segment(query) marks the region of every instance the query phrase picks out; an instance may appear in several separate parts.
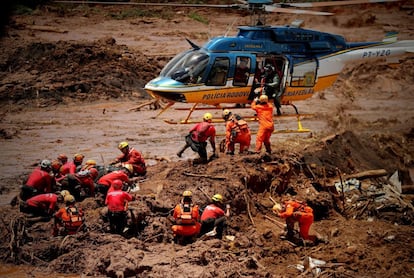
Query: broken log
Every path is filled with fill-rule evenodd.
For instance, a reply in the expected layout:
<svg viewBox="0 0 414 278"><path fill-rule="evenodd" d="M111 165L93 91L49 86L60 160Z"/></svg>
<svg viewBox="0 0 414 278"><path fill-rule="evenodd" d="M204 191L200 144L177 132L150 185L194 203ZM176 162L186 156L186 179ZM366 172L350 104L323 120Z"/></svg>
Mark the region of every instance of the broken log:
<svg viewBox="0 0 414 278"><path fill-rule="evenodd" d="M31 30L40 31L50 32L61 33L67 33L68 31L49 26L30 25L27 25L24 27Z"/></svg>
<svg viewBox="0 0 414 278"><path fill-rule="evenodd" d="M219 176L214 176L203 174L197 174L185 172L182 174L187 176L194 177L201 177L220 180L224 180L227 178Z"/></svg>
<svg viewBox="0 0 414 278"><path fill-rule="evenodd" d="M278 226L279 228L284 229L286 225L282 223L277 220L270 217L266 215L264 215L264 217L272 222Z"/></svg>
<svg viewBox="0 0 414 278"><path fill-rule="evenodd" d="M344 176L345 179L350 179L355 178L359 180L370 178L380 177L385 176L388 174L386 170L384 169L378 169L376 170L369 170L353 174L347 175Z"/></svg>

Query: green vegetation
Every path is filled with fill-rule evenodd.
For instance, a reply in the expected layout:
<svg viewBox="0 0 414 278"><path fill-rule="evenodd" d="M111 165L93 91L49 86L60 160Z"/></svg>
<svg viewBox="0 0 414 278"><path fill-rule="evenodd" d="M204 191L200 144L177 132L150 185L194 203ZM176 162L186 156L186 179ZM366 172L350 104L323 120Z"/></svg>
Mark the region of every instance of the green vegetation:
<svg viewBox="0 0 414 278"><path fill-rule="evenodd" d="M190 12L188 16L192 19L196 21L200 22L207 25L209 24L209 20L205 18L196 12Z"/></svg>

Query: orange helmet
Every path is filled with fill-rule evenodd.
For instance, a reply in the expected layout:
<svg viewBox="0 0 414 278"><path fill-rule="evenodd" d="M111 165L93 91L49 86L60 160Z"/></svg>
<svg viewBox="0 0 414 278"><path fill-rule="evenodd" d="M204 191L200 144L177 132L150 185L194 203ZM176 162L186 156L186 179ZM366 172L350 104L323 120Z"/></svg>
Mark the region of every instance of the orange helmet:
<svg viewBox="0 0 414 278"><path fill-rule="evenodd" d="M89 176L94 180L98 177L98 173L99 174L97 169L95 168L91 168L87 171L89 171Z"/></svg>
<svg viewBox="0 0 414 278"><path fill-rule="evenodd" d="M59 154L57 158L58 160L62 162L62 164L65 164L67 162L68 158L66 154L62 153L63 154Z"/></svg>
<svg viewBox="0 0 414 278"><path fill-rule="evenodd" d="M81 163L82 163L83 159L84 159L84 155L82 154L75 154L74 159L73 157L74 162Z"/></svg>
<svg viewBox="0 0 414 278"><path fill-rule="evenodd" d="M111 183L112 187L116 190L118 190L122 189L123 184L121 180L117 179L115 180Z"/></svg>
<svg viewBox="0 0 414 278"><path fill-rule="evenodd" d="M59 171L60 167L62 166L62 162L58 160L53 160L52 163L52 170L56 172Z"/></svg>

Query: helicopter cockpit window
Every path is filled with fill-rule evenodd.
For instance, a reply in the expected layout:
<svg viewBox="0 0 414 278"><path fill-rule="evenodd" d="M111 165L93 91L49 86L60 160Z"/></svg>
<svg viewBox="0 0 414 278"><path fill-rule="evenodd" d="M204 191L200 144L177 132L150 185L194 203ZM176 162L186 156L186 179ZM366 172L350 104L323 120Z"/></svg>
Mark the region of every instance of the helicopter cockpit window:
<svg viewBox="0 0 414 278"><path fill-rule="evenodd" d="M185 52L179 55L170 61L163 70L160 74L161 76L170 77L175 80L181 82L185 84L192 83L200 83L208 63L209 56L205 52L198 50L190 50L192 51Z"/></svg>
<svg viewBox="0 0 414 278"><path fill-rule="evenodd" d="M315 81L317 76L317 65L316 61L313 61L313 63L309 63L298 65L294 67L293 72L291 76L291 82L290 82L292 87L311 87L315 85Z"/></svg>
<svg viewBox="0 0 414 278"><path fill-rule="evenodd" d="M208 76L208 77L206 85L213 86L223 86L226 84L229 67L229 59L224 57L218 57L220 58L216 58L214 63Z"/></svg>
<svg viewBox="0 0 414 278"><path fill-rule="evenodd" d="M236 86L246 86L248 82L250 73L251 62L249 57L237 57L236 62L236 66L234 74L233 83Z"/></svg>

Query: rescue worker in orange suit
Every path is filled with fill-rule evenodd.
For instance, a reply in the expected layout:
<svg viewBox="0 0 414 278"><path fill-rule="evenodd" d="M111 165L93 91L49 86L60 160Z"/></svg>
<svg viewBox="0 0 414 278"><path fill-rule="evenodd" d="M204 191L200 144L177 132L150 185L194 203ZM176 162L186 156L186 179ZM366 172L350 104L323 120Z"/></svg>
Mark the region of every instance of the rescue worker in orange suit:
<svg viewBox="0 0 414 278"><path fill-rule="evenodd" d="M58 202L62 202L64 198L64 194L68 191L62 191L62 194L48 193L44 194L40 194L30 198L20 205L20 211L26 213L31 214L34 216L51 217L56 210Z"/></svg>
<svg viewBox="0 0 414 278"><path fill-rule="evenodd" d="M83 171L73 174L69 174L64 177L61 181L61 188L67 190L74 196L77 201L80 201L87 197L95 197L95 183L94 181L98 175L97 169L91 167L91 169Z"/></svg>
<svg viewBox="0 0 414 278"><path fill-rule="evenodd" d="M309 231L312 224L314 220L313 209L304 203L293 200L289 200L282 203L276 203L273 207L273 211L278 217L286 219L287 231L286 235L287 239L294 239L294 226L295 222L299 222L299 233L300 237L304 240L314 241L316 237L309 235Z"/></svg>
<svg viewBox="0 0 414 278"><path fill-rule="evenodd" d="M62 176L64 176L68 174L74 174L80 170L81 169L84 157L84 155L82 154L75 154L72 161L63 164L60 171Z"/></svg>
<svg viewBox="0 0 414 278"><path fill-rule="evenodd" d="M239 115L234 115L230 110L226 109L223 112L223 118L226 122L226 128L225 149L227 150L227 154L234 155L235 148L235 144L239 144L239 153L247 152L250 146L251 140L251 134L247 122L242 119Z"/></svg>
<svg viewBox="0 0 414 278"><path fill-rule="evenodd" d="M264 144L267 153L271 154L271 147L270 138L274 130L273 111L273 106L270 102L269 104L267 95L262 94L257 101L256 98L251 104L251 108L256 111L258 119L259 125L259 129L257 133L256 140L256 144L255 149L256 153L260 153L262 148L262 144Z"/></svg>
<svg viewBox="0 0 414 278"><path fill-rule="evenodd" d="M192 192L188 190L183 192L182 197L181 203L176 205L173 212L173 217L175 220L175 225L172 226L172 230L174 235L174 242L178 242L182 239L192 238L197 236L200 232L201 225L199 221L199 209L198 205L194 205L192 201Z"/></svg>
<svg viewBox="0 0 414 278"><path fill-rule="evenodd" d="M113 191L108 193L106 197L105 203L108 209L108 217L110 225L110 229L112 233L122 234L127 224L127 218L128 202L135 200L135 197L128 193L122 190L122 180L114 180L112 184Z"/></svg>
<svg viewBox="0 0 414 278"><path fill-rule="evenodd" d="M200 235L203 235L215 229L216 233L216 238L221 239L223 234L224 229L226 225L226 217L230 217L230 205L227 203L225 212L222 208L223 198L221 194L215 194L212 198L212 202L205 207L201 216L201 228Z"/></svg>
<svg viewBox="0 0 414 278"><path fill-rule="evenodd" d="M64 197L65 204L66 206L59 209L54 215L54 221L53 236L63 235L62 236L75 234L79 231L83 230L85 227L84 223L85 221L84 214L81 208L78 208L75 204L75 197L69 194Z"/></svg>
<svg viewBox="0 0 414 278"><path fill-rule="evenodd" d="M114 171L107 174L98 179L96 187L96 191L102 193L106 198L106 195L112 184L114 180L120 180L124 183L128 184L130 187L132 184L132 182L129 177L132 175L133 171L133 166L130 164L125 164L123 168L119 170Z"/></svg>
<svg viewBox="0 0 414 278"><path fill-rule="evenodd" d="M203 116L203 121L195 125L190 129L189 134L185 136L186 145L177 153L177 157L181 157L184 151L189 147L195 152L199 153L199 158L194 160L192 164L202 164L208 162L207 153L207 139L210 143L212 148L213 153L213 157L217 157L216 148L215 142L216 130L212 122L213 117L211 113L205 113Z"/></svg>
<svg viewBox="0 0 414 278"><path fill-rule="evenodd" d="M122 154L109 164L111 165L120 164L121 168L124 164L130 164L132 165L134 170L133 175L136 176L142 176L146 175L146 164L144 159L141 153L135 149L130 147L128 143L124 141L119 143L118 148L122 153Z"/></svg>
<svg viewBox="0 0 414 278"><path fill-rule="evenodd" d="M48 193L52 192L55 188L56 182L53 176L50 174L52 169L51 162L48 160L42 160L39 167L35 168L32 172L28 177L24 184L21 188L20 198L25 201L31 197L41 194Z"/></svg>

